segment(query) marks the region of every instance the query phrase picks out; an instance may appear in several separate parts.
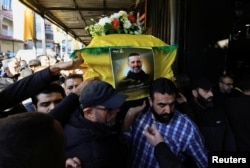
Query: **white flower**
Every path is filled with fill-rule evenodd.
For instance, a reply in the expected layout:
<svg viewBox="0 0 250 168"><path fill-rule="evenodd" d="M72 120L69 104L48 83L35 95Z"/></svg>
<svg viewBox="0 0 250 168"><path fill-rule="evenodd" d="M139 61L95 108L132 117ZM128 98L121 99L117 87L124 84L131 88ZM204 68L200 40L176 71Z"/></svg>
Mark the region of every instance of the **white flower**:
<svg viewBox="0 0 250 168"><path fill-rule="evenodd" d="M139 35L137 34L142 34L142 31L140 30L136 31L134 31L134 34Z"/></svg>
<svg viewBox="0 0 250 168"><path fill-rule="evenodd" d="M103 26L107 23L111 24L109 23L111 23L111 19L108 17L103 17L105 18L101 18L98 23L99 25Z"/></svg>
<svg viewBox="0 0 250 168"><path fill-rule="evenodd" d="M126 11L121 11L123 10L119 11L120 15L127 17L127 15L128 15Z"/></svg>
<svg viewBox="0 0 250 168"><path fill-rule="evenodd" d="M115 13L111 15L110 18L112 20L113 20L120 17L121 16L123 16L119 13Z"/></svg>
<svg viewBox="0 0 250 168"><path fill-rule="evenodd" d="M129 29L131 26L132 25L130 21L129 20L125 20L123 24L123 26L125 29Z"/></svg>
<svg viewBox="0 0 250 168"><path fill-rule="evenodd" d="M124 11L120 11L117 13L115 13L110 16L111 17L104 17L100 18L97 22L93 19L90 20L95 23L86 27L85 26L85 30L88 30L92 37L99 36L103 36L107 34L142 34L143 32L142 23L140 23L138 19L136 23L131 23L130 19L134 21L135 21L132 15L133 15L133 13L129 13L129 15ZM114 19L116 19L115 23L114 20Z"/></svg>

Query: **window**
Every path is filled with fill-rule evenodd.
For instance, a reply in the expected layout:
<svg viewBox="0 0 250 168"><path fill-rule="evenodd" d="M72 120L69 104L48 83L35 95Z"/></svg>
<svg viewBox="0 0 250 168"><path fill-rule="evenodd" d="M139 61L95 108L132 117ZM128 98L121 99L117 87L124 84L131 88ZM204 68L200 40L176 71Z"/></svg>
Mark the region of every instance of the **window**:
<svg viewBox="0 0 250 168"><path fill-rule="evenodd" d="M5 10L12 10L12 0L2 0L2 9Z"/></svg>
<svg viewBox="0 0 250 168"><path fill-rule="evenodd" d="M45 35L47 40L48 39L53 40L53 34L46 33Z"/></svg>
<svg viewBox="0 0 250 168"><path fill-rule="evenodd" d="M2 34L6 36L8 36L8 26L6 25L2 25Z"/></svg>
<svg viewBox="0 0 250 168"><path fill-rule="evenodd" d="M52 30L52 26L51 25L47 25L46 23L45 28L45 30L49 31L47 30Z"/></svg>

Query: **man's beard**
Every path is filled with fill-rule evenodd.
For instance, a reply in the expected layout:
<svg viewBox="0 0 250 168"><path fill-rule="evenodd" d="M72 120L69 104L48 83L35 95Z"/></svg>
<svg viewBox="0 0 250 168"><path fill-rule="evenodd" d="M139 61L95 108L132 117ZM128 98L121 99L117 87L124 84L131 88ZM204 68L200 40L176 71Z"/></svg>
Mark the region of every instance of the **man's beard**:
<svg viewBox="0 0 250 168"><path fill-rule="evenodd" d="M112 129L113 128L116 126L117 122L117 118L115 117L111 119L111 120L104 123L107 127Z"/></svg>
<svg viewBox="0 0 250 168"><path fill-rule="evenodd" d="M168 123L172 118L174 113L172 112L168 114L168 113L159 114L154 110L155 109L151 107L152 111L153 114L156 120L162 123Z"/></svg>
<svg viewBox="0 0 250 168"><path fill-rule="evenodd" d="M139 73L141 70L141 68L136 69L130 68L130 71L134 73Z"/></svg>
<svg viewBox="0 0 250 168"><path fill-rule="evenodd" d="M106 122L108 123L104 123L107 127L112 129L113 128L115 127L116 123L114 122Z"/></svg>
<svg viewBox="0 0 250 168"><path fill-rule="evenodd" d="M199 94L198 93L197 101L199 104L206 108L210 108L213 107L213 101L212 100L208 101L209 98L210 99L212 99L212 97L210 97L207 99L205 99Z"/></svg>

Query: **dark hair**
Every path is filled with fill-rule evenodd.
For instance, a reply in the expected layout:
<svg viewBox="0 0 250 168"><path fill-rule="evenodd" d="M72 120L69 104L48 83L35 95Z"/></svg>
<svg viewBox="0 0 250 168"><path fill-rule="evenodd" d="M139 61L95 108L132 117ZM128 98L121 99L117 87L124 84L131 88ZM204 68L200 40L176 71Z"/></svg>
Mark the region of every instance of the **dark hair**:
<svg viewBox="0 0 250 168"><path fill-rule="evenodd" d="M234 79L233 76L226 74L225 75L221 75L219 78L219 82L225 82L223 81L225 78L229 78Z"/></svg>
<svg viewBox="0 0 250 168"><path fill-rule="evenodd" d="M151 83L150 90L150 97L153 101L154 97L154 93L159 93L163 94L168 93L166 94L173 95L173 94L177 95L177 89L174 83L170 80L166 78L161 77L161 78L156 79Z"/></svg>
<svg viewBox="0 0 250 168"><path fill-rule="evenodd" d="M130 53L128 57L133 56L140 56L140 54L138 53Z"/></svg>
<svg viewBox="0 0 250 168"><path fill-rule="evenodd" d="M66 75L65 81L69 79L74 79L78 78L82 80L83 80L83 76L80 74L71 74L67 76Z"/></svg>
<svg viewBox="0 0 250 168"><path fill-rule="evenodd" d="M64 167L65 161L64 144L64 140L62 136L58 131L56 125L56 120L52 116L42 113L19 113L21 114L12 115L6 118L0 119L0 150L1 148L0 157L0 168L41 168Z"/></svg>
<svg viewBox="0 0 250 168"><path fill-rule="evenodd" d="M43 94L48 94L54 92L59 93L64 97L66 96L65 92L62 86L57 83L51 83L50 86L45 89L39 93L31 97L32 99L32 104L37 105L38 99L37 100L38 95Z"/></svg>
<svg viewBox="0 0 250 168"><path fill-rule="evenodd" d="M129 58L132 56L140 56L140 54L138 53L130 53L128 56L128 60L129 62Z"/></svg>

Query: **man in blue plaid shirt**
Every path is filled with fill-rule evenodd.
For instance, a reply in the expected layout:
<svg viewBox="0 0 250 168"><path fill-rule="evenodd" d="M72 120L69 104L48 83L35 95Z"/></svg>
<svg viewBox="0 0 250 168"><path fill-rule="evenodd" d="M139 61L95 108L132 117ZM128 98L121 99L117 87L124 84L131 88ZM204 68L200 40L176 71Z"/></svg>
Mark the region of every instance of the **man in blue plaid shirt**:
<svg viewBox="0 0 250 168"><path fill-rule="evenodd" d="M159 167L157 162L154 156L154 147L148 142L146 137L143 134L143 130L153 124L155 124L157 128L164 138L165 142L167 143L171 150L180 160L184 162L187 156L191 158L199 168L204 168L208 166L208 154L206 149L204 145L203 138L196 125L185 115L181 113L175 109L175 104L177 92L175 85L171 80L164 78L158 78L152 82L150 90L150 94L149 101L150 107L146 110L138 114L138 115L135 121L128 130L124 133L126 138L130 140L132 144L132 148L131 167L136 168L155 168Z"/></svg>

